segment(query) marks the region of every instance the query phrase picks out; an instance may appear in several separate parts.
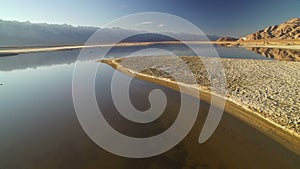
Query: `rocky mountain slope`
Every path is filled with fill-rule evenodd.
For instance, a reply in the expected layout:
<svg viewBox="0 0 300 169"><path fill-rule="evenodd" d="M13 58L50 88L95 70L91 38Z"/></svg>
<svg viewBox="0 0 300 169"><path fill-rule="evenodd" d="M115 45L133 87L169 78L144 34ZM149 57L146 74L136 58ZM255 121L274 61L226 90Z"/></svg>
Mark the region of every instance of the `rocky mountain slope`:
<svg viewBox="0 0 300 169"><path fill-rule="evenodd" d="M287 40L291 39L300 40L300 18L293 18L281 24L277 25L270 26L264 29L246 36L239 39L241 41L247 41L264 39L281 40Z"/></svg>

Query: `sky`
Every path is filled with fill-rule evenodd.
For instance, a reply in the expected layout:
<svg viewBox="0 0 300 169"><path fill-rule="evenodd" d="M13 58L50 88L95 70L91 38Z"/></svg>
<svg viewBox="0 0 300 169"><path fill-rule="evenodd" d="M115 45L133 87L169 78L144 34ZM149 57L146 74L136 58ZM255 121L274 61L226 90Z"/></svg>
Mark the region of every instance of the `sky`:
<svg viewBox="0 0 300 169"><path fill-rule="evenodd" d="M251 33L268 26L281 23L291 18L300 17L300 0L5 0L0 2L1 7L0 14L0 19L5 20L28 21L35 23L39 23L70 24L76 26L94 26L101 27L111 21L123 16L140 12L160 12L167 13L181 17L189 21L201 29L204 33L218 35L239 37Z"/></svg>

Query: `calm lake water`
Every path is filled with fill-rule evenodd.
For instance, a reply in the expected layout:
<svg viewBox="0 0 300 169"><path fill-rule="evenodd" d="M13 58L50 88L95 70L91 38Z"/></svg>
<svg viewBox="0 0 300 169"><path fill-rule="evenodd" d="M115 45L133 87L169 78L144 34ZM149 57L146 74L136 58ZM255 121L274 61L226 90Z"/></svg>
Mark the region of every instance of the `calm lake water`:
<svg viewBox="0 0 300 169"><path fill-rule="evenodd" d="M51 52L31 53L5 57L0 57L0 113L0 169L28 169L89 168L114 168L131 169L148 168L175 169L184 168L188 169L209 168L276 168L280 169L299 168L300 164L300 157L268 137L244 123L225 113L216 131L210 139L202 144L198 143L199 134L210 106L202 101L196 123L186 138L179 144L165 153L154 157L143 159L132 159L116 156L104 150L98 146L86 135L77 119L72 100L72 78L74 66L79 50L70 50ZM150 91L157 88L164 91L168 99L167 107L160 118L148 124L138 124L128 121L119 114L113 104L110 92L110 80L114 70L106 65L100 64L96 78L96 86L95 90L98 102L106 119L116 130L129 136L146 137L160 133L169 127L176 118L180 103L180 96L178 92L161 86L137 79L133 81L130 90L130 95L133 103L137 109L144 110L149 108L148 96ZM227 57L253 59L269 59L256 53L240 48L229 48L217 47L220 57ZM109 53L109 57L121 57L146 47L123 47L114 49ZM194 55L191 51L177 45L155 46L180 55ZM90 57L83 61L94 62L98 57ZM205 55L205 46L199 46L199 50ZM191 100L196 98L187 97Z"/></svg>

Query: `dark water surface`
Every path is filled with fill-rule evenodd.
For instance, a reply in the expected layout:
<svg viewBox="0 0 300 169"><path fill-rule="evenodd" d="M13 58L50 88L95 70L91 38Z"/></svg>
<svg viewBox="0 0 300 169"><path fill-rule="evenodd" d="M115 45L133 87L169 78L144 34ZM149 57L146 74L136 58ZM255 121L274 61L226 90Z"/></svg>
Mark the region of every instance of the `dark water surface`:
<svg viewBox="0 0 300 169"><path fill-rule="evenodd" d="M143 159L131 159L117 156L110 153L97 146L84 132L77 119L72 100L72 77L75 61L79 50L33 53L0 58L0 83L4 84L0 88L0 169L44 169L69 168L73 169L80 168L103 168L108 169L112 168L137 169L144 168L179 169L184 168L188 169L209 168L223 169L228 168L260 168L297 169L300 165L300 157L248 125L225 113L216 131L210 139L202 144L198 143L198 138L209 108L208 104L201 102L198 117L196 123L186 138L179 144L165 153L154 157ZM158 134L168 128L176 118L180 103L180 96L178 92L155 84L136 79L132 83L130 90L131 100L137 109L144 110L149 109L148 94L153 89L162 89L166 94L168 101L166 109L161 117L153 122L137 126L120 116L113 105L110 93L110 84L111 76L114 70L106 65L102 64L97 74L95 91L100 108L108 122L118 131L130 136L147 137ZM265 58L243 49L233 48L217 48L221 56L263 59ZM115 57L126 55L126 52L130 53L133 49L123 48L109 54ZM186 51L174 47L174 51L183 53ZM92 62L97 58L86 58ZM196 99L191 97L188 99Z"/></svg>

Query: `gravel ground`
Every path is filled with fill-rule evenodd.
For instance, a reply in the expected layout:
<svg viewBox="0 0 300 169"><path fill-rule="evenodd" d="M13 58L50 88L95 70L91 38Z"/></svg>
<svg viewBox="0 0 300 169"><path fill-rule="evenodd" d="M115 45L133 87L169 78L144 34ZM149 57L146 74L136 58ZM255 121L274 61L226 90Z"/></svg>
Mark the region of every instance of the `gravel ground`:
<svg viewBox="0 0 300 169"><path fill-rule="evenodd" d="M299 134L300 134L300 62L286 62L262 60L238 59L227 59L223 58L219 60L223 65L226 81L226 92L222 95L240 105L256 111L261 115L282 126ZM142 73L159 77L168 78L173 81L175 76L176 81L211 89L211 81L209 80L207 70L213 70L216 65L215 63L218 59L205 58L199 59L199 57L189 56L182 56L180 57L183 62L173 57L166 57L162 56L148 57L133 57L125 59L116 59L115 62L117 62L125 68L134 71L139 70L143 70ZM191 73L183 68L187 65L196 78L196 81L190 80ZM208 64L204 64L205 60L209 60ZM170 76L172 73L173 77ZM219 73L215 71L214 73Z"/></svg>

